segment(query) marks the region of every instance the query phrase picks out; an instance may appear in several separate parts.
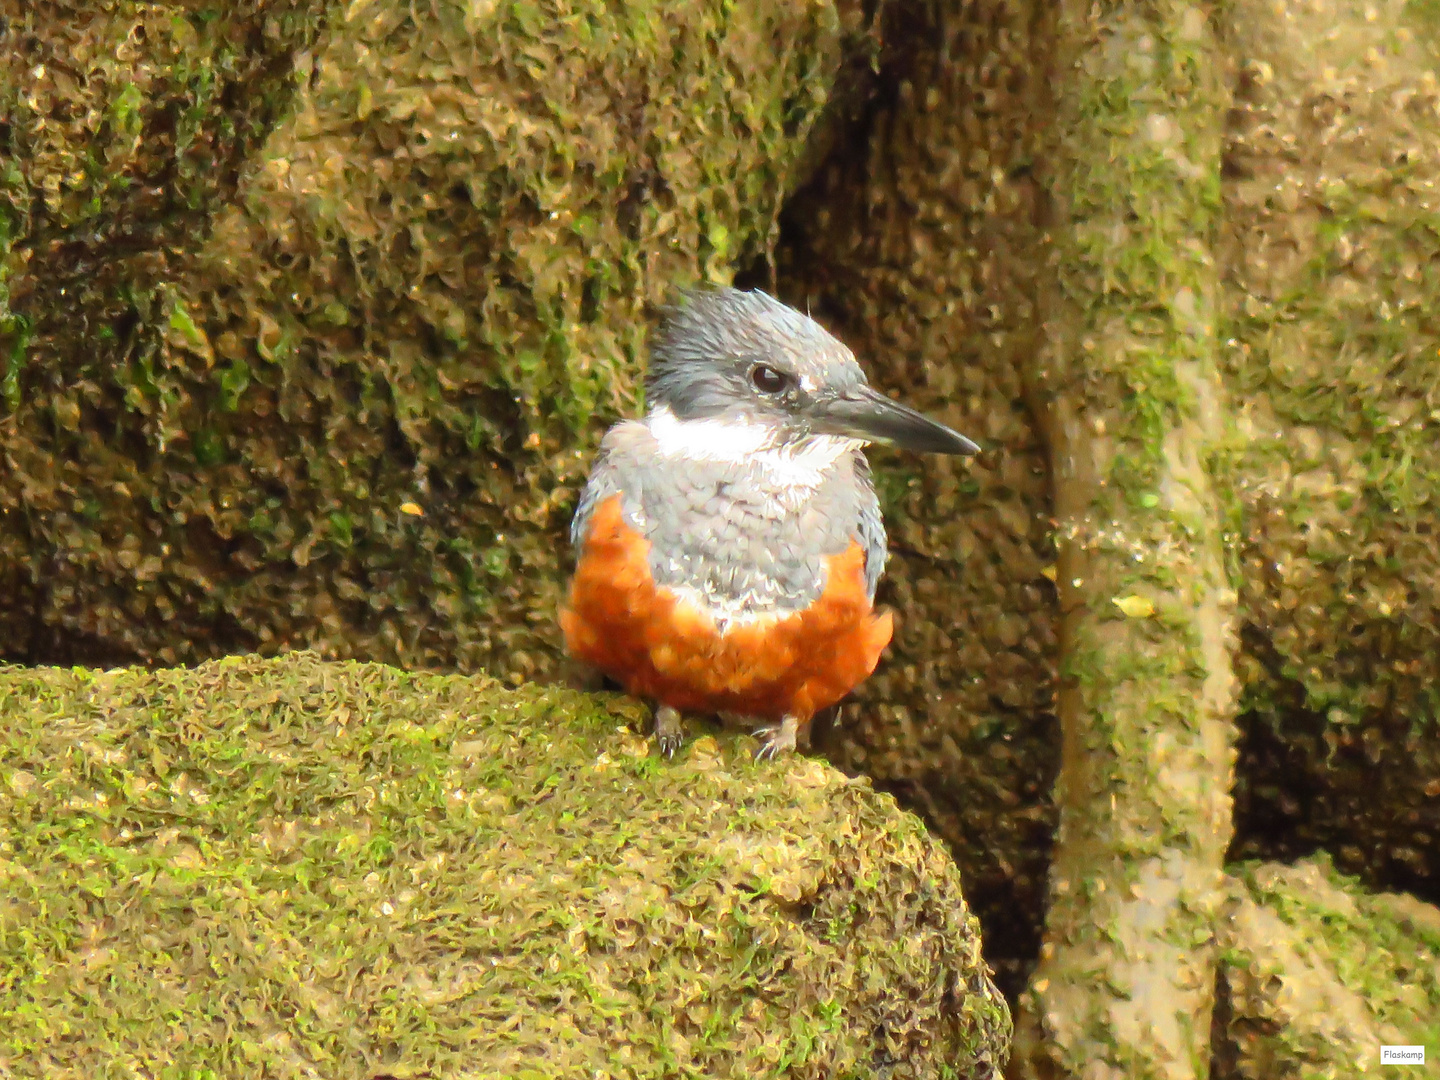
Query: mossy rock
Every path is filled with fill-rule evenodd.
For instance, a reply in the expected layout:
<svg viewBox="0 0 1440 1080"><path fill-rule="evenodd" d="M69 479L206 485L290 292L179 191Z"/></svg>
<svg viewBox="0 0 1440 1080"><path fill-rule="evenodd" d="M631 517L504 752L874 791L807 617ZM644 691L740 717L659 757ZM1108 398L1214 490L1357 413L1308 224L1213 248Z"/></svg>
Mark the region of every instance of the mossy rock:
<svg viewBox="0 0 1440 1080"><path fill-rule="evenodd" d="M1261 638L1244 671L1255 707L1264 708L1276 675L1303 688L1305 705L1343 727L1387 712L1433 720L1440 716L1440 558L1435 541L1440 493L1440 399L1434 390L1440 329L1432 301L1440 284L1440 216L1432 189L1439 173L1440 43L1422 5L1391 1L1358 7L1335 0L1285 9L1257 0L1236 7L1238 82L1227 142L1226 227L1221 246L1228 288L1221 336L1243 447L1237 460L1236 495L1243 511L1235 538L1243 597L1253 638Z"/></svg>
<svg viewBox="0 0 1440 1080"><path fill-rule="evenodd" d="M32 43L26 60L0 66L0 101L10 115L0 187L0 265L10 291L0 307L0 585L19 598L0 618L10 657L175 663L237 652L313 647L331 656L504 672L516 680L553 672L561 650L552 619L565 575L564 532L589 455L607 421L637 408L642 349L654 308L680 286L715 278L768 249L779 208L860 17L858 4L748 2L673 6L588 0L313 3L112 3L108 23L70 7L8 23L8 37ZM258 88L223 78L222 58L238 50L269 78ZM106 240L157 205L140 248ZM187 155L211 145L235 148L211 177ZM119 41L139 74L128 84L109 58Z"/></svg>
<svg viewBox="0 0 1440 1080"><path fill-rule="evenodd" d="M750 739L701 737L674 763L650 755L633 702L557 690L507 689L486 677L432 676L295 654L277 660L227 659L188 670L3 669L0 683L0 1071L8 1076L239 1075L554 1077L571 1076L996 1077L1006 1055L1010 1018L979 954L978 925L963 902L954 864L917 821L868 786L804 758L757 766Z"/></svg>
<svg viewBox="0 0 1440 1080"><path fill-rule="evenodd" d="M1440 218L1433 191L1440 172L1440 40L1435 5L1394 0L1357 6L1336 0L1282 6L1249 0L1233 6L1237 81L1226 144L1225 225L1216 251L1226 267L1221 357L1235 409L1233 545L1243 621L1239 664L1248 712L1237 797L1241 838L1234 855L1284 858L1326 846L1346 872L1359 873L1372 885L1412 888L1433 900L1440 894L1440 627L1440 402L1435 379L1440 332L1433 299L1440 288Z"/></svg>
<svg viewBox="0 0 1440 1080"><path fill-rule="evenodd" d="M1220 1001L1216 1014L1215 1080L1278 1080L1390 1075L1391 1067L1380 1065L1380 1045L1440 1045L1440 909L1405 894L1368 894L1356 879L1337 873L1327 857L1320 856L1289 866L1272 863L1237 866L1234 893L1218 929L1223 951Z"/></svg>

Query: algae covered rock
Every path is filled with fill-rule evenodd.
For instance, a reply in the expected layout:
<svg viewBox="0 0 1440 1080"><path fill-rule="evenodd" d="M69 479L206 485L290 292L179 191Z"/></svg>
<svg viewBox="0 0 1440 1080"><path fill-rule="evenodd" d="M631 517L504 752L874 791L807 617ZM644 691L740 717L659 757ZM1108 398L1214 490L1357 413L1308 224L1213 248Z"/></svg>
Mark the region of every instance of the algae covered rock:
<svg viewBox="0 0 1440 1080"><path fill-rule="evenodd" d="M1252 664L1269 661L1278 674L1303 686L1306 704L1344 726L1386 711L1435 717L1440 634L1440 552L1434 540L1440 499L1440 403L1435 380L1440 331L1434 308L1440 217L1433 188L1440 173L1440 51L1428 5L1388 2L1358 6L1335 0L1284 6L1249 0L1235 7L1237 90L1226 138L1225 361L1245 442L1235 482L1245 525L1236 538L1243 575L1242 599L1254 631L1266 640Z"/></svg>
<svg viewBox="0 0 1440 1080"><path fill-rule="evenodd" d="M31 51L0 68L0 109L9 114L0 183L0 259L10 295L0 294L0 582L22 599L5 614L9 656L185 661L231 652L313 646L329 654L426 666L490 667L519 679L555 668L564 528L587 457L606 421L633 409L648 312L677 286L727 276L730 263L762 253L858 14L800 0L655 7L649 3L366 0L342 5L112 2L110 21L86 36L80 6L19 5L5 32ZM142 212L155 217L142 252L114 240ZM268 76L257 89L227 79L222 62ZM188 156L199 142L215 149L215 181ZM118 46L140 72L129 82L104 59Z"/></svg>
<svg viewBox="0 0 1440 1080"><path fill-rule="evenodd" d="M223 660L185 671L7 669L0 672L0 1067L5 1076L201 1075L558 1077L579 1076L996 1077L1007 1052L1009 1016L980 956L978 934L948 855L888 798L811 760L755 766L747 742L701 738L673 765L649 755L630 702L554 690L511 691L486 678L421 675L297 654L277 660Z"/></svg>
<svg viewBox="0 0 1440 1080"><path fill-rule="evenodd" d="M314 45L331 5L322 0L241 0L213 5L115 0L0 0L0 457L0 587L10 599L0 612L0 638L9 657L63 650L109 657L135 655L128 643L106 639L106 626L122 614L164 618L174 587L161 590L160 606L146 596L167 557L135 523L138 499L153 513L179 512L139 479L151 465L193 471L192 441L183 460L165 452L176 439L176 414L194 394L179 389L188 380L211 384L215 357L202 340L177 286L196 274L196 258L218 210L237 198L249 162L293 98L292 58ZM102 604L81 582L97 573L127 579L132 598Z"/></svg>
<svg viewBox="0 0 1440 1080"><path fill-rule="evenodd" d="M1440 899L1440 580L1440 397L1436 380L1440 331L1435 308L1440 231L1434 186L1440 177L1440 48L1434 5L1393 1L1359 5L1330 0L1295 6L1248 0L1233 7L1236 90L1226 134L1225 222L1217 246L1225 268L1221 359L1236 412L1233 543L1244 621L1238 668L1250 713L1238 793L1243 856L1283 857L1327 846L1345 871Z"/></svg>
<svg viewBox="0 0 1440 1080"><path fill-rule="evenodd" d="M1337 873L1323 855L1291 866L1267 863L1239 867L1232 898L1218 926L1224 956L1214 1052L1216 1080L1261 1080L1388 1075L1392 1067L1380 1065L1380 1045L1429 1045L1431 1054L1440 1042L1440 909L1404 894L1367 894L1356 880Z"/></svg>

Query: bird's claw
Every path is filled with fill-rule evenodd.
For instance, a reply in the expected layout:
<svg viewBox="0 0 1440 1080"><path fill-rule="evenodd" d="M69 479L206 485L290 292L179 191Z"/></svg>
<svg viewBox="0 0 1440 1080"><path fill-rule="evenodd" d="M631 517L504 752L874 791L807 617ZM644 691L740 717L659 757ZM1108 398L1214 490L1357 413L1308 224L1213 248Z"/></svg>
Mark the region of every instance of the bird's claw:
<svg viewBox="0 0 1440 1080"><path fill-rule="evenodd" d="M753 730L753 735L761 741L755 753L755 760L760 761L774 760L795 750L796 746L797 725L788 719L779 724L762 726Z"/></svg>
<svg viewBox="0 0 1440 1080"><path fill-rule="evenodd" d="M660 706L655 715L654 734L658 750L667 760L672 759L684 744L684 732L682 719L679 711L667 706Z"/></svg>

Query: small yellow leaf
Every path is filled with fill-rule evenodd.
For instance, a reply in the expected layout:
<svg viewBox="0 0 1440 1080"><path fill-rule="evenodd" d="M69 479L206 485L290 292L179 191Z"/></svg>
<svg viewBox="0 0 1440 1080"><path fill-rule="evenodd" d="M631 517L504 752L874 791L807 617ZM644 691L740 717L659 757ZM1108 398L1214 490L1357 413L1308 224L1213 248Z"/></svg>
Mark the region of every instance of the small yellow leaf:
<svg viewBox="0 0 1440 1080"><path fill-rule="evenodd" d="M1113 598L1112 602L1129 618L1146 618L1155 614L1156 608L1153 602L1147 598L1132 594L1127 596Z"/></svg>
<svg viewBox="0 0 1440 1080"><path fill-rule="evenodd" d="M1040 575L1052 582L1056 582L1057 578L1057 568L1054 564L1041 568Z"/></svg>
<svg viewBox="0 0 1440 1080"><path fill-rule="evenodd" d="M401 504L399 508L400 512L407 515L419 517L425 516L422 508L416 503L407 501Z"/></svg>

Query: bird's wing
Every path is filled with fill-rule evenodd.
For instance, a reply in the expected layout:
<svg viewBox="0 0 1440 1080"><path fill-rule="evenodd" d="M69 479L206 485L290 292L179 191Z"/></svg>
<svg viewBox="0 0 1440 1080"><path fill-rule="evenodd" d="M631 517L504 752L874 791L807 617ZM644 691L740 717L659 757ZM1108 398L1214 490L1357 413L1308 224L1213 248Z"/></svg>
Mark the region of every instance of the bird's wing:
<svg viewBox="0 0 1440 1080"><path fill-rule="evenodd" d="M626 468L629 452L637 434L644 432L643 426L631 423L621 423L612 428L602 441L601 447L581 496L571 523L570 534L571 545L578 553L588 537L591 521L596 510L609 497L619 494L626 496L627 500L638 498L640 492L633 489L638 482L637 470ZM641 432L634 432L631 428L639 428Z"/></svg>
<svg viewBox="0 0 1440 1080"><path fill-rule="evenodd" d="M887 539L869 465L863 452L857 450L854 455L856 493L858 504L856 538L864 550L866 582L869 598L873 600L888 557Z"/></svg>

